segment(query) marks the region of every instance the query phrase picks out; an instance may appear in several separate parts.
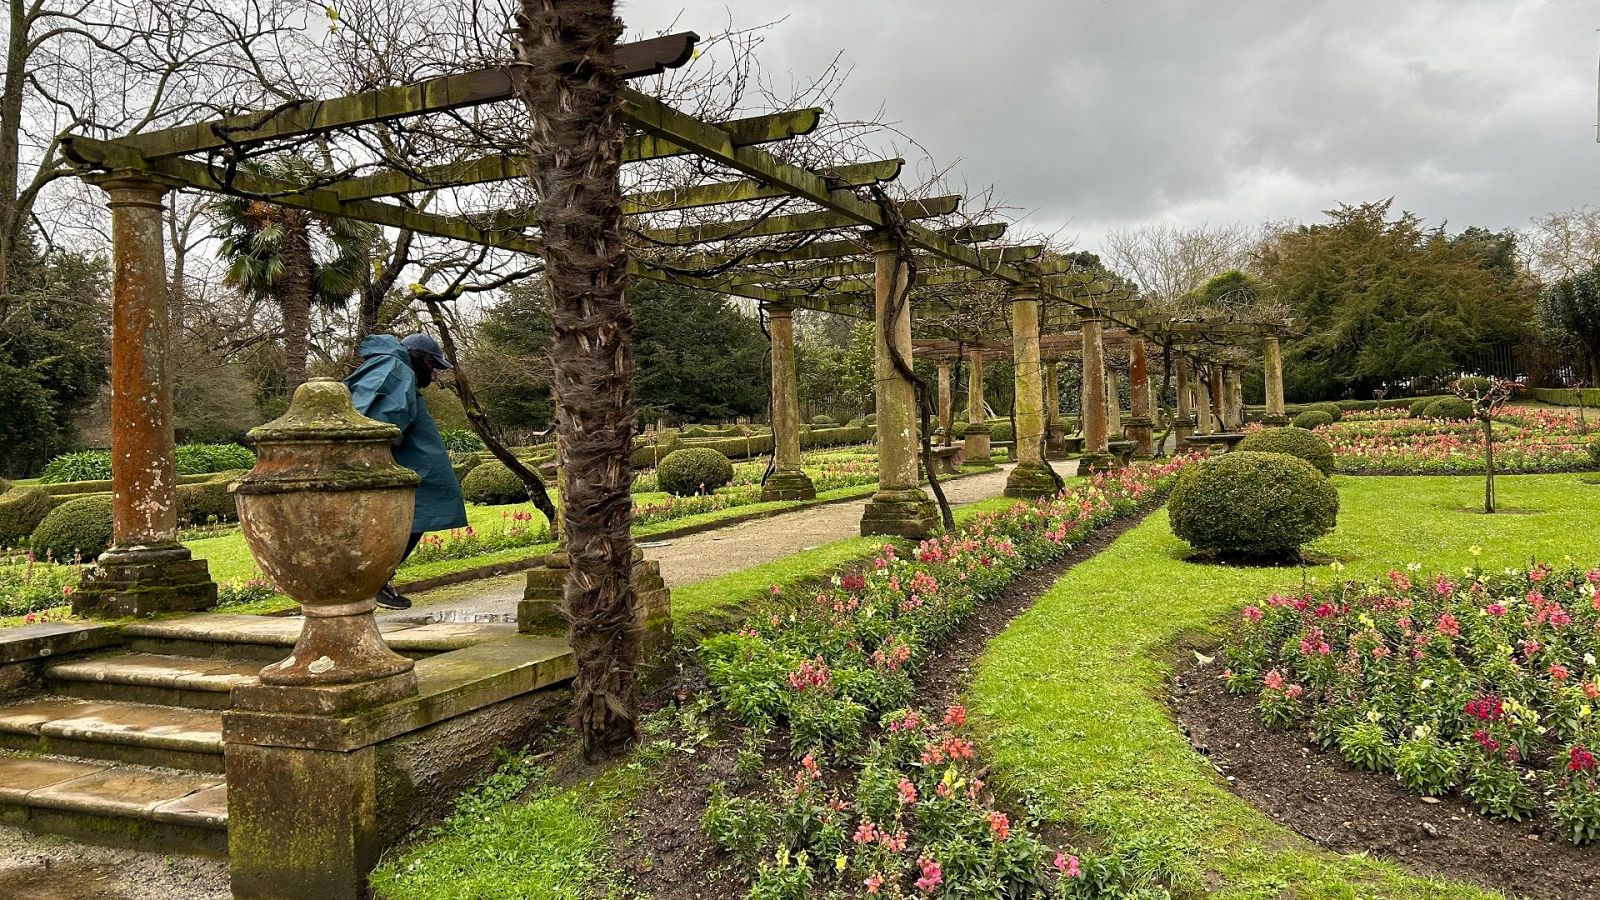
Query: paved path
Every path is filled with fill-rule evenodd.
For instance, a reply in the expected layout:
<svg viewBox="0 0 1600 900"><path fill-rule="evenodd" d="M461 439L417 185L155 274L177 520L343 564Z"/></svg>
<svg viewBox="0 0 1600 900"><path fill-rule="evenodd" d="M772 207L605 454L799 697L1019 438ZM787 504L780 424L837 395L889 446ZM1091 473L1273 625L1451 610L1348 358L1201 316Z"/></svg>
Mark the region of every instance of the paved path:
<svg viewBox="0 0 1600 900"><path fill-rule="evenodd" d="M670 588L746 569L858 534L866 498L857 500L815 506L674 539L641 543L647 558L660 562L663 577ZM411 618L443 614L446 618L515 617L517 600L521 600L525 578L520 573L441 589L412 597L418 606L409 611L381 614L385 618ZM1001 496L1011 465L1007 464L991 472L967 476L943 485L948 500L955 506ZM1064 477L1076 473L1076 461L1054 463Z"/></svg>

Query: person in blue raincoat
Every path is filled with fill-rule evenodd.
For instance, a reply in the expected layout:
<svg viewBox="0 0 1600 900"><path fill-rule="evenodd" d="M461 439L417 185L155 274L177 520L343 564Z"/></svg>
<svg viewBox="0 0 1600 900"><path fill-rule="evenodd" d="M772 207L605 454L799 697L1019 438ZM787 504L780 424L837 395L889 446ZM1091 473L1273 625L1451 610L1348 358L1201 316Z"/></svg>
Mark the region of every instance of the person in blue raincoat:
<svg viewBox="0 0 1600 900"><path fill-rule="evenodd" d="M351 392L354 405L364 416L398 426L402 433L392 450L397 463L418 473L422 480L416 491L414 516L406 556L410 555L426 532L465 527L468 523L463 495L436 425L419 392L431 383L435 372L452 368L434 338L418 333L398 339L390 335L370 335L357 348L363 362L344 382ZM377 597L378 604L389 609L407 609L412 602L389 585L385 585Z"/></svg>

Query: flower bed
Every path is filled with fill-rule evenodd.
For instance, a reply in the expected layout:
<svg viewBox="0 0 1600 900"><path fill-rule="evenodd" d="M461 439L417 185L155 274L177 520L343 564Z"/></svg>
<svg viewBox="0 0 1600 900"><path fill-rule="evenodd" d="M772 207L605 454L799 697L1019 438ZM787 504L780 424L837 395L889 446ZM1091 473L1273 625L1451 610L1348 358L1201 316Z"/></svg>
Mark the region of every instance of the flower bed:
<svg viewBox="0 0 1600 900"><path fill-rule="evenodd" d="M1327 440L1335 452L1335 472L1347 474L1483 474L1482 424L1474 421L1465 422L1430 419L1392 418L1370 419L1347 414L1346 420L1314 429ZM1586 470L1595 467L1586 446L1594 436L1591 428L1581 424L1576 412L1514 409L1496 418L1494 428L1496 473L1525 474Z"/></svg>
<svg viewBox="0 0 1600 900"><path fill-rule="evenodd" d="M78 566L37 561L29 554L0 563L0 616L23 616L67 604L79 580L80 570Z"/></svg>
<svg viewBox="0 0 1600 900"><path fill-rule="evenodd" d="M797 599L778 595L752 614L749 628L706 640L700 649L710 683L727 712L752 728L759 741L781 726L799 766L790 777L746 797L715 792L703 822L710 837L755 869L750 898L802 897L821 887L882 896L1095 897L1122 879L1115 859L1050 851L1026 827L995 807L958 706L932 716L910 707L914 674L975 605L995 596L1023 571L1061 557L1088 534L1169 485L1188 456L1155 465L1141 465L1079 482L1057 497L1016 504L1003 512L980 515L953 534L924 541L906 558L887 545L863 572L836 579L832 588Z"/></svg>
<svg viewBox="0 0 1600 900"><path fill-rule="evenodd" d="M1308 727L1317 742L1358 768L1394 774L1405 786L1431 797L1454 793L1483 815L1519 821L1539 813L1548 814L1568 840L1582 845L1600 838L1600 788L1594 752L1600 745L1600 718L1593 713L1600 690L1600 600L1595 596L1600 570L1558 570L1536 565L1492 574L1468 567L1461 577L1393 571L1375 584L1348 583L1318 594L1270 596L1263 605L1245 607L1238 628L1223 651L1226 684L1231 692L1256 696L1262 720L1275 727Z"/></svg>
<svg viewBox="0 0 1600 900"><path fill-rule="evenodd" d="M533 524L534 513L522 510L506 510L501 513L502 522L499 528L480 530L470 526L460 529L453 529L443 534L432 533L424 535L411 555L406 561L406 565L417 565L445 560L464 559L511 549L534 546L549 541L549 530L543 522Z"/></svg>

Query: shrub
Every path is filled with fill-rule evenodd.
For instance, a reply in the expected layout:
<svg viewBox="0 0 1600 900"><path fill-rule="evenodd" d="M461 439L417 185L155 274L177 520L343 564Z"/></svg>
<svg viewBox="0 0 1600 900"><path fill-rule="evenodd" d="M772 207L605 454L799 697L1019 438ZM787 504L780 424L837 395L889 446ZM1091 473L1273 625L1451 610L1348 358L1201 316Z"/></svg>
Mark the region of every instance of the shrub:
<svg viewBox="0 0 1600 900"><path fill-rule="evenodd" d="M991 442L1005 442L1014 440L1014 431L1009 419L990 420L991 430Z"/></svg>
<svg viewBox="0 0 1600 900"><path fill-rule="evenodd" d="M1473 412L1472 405L1466 401L1456 397L1447 397L1433 401L1424 409L1424 417L1431 418L1453 420L1465 420L1473 418Z"/></svg>
<svg viewBox="0 0 1600 900"><path fill-rule="evenodd" d="M47 492L37 487L22 487L11 489L0 495L0 548L19 547L27 543L29 537L51 510L51 498Z"/></svg>
<svg viewBox="0 0 1600 900"><path fill-rule="evenodd" d="M1457 380L1455 388L1458 392L1480 395L1488 393L1494 386L1495 382L1491 379L1481 376L1465 376Z"/></svg>
<svg viewBox="0 0 1600 900"><path fill-rule="evenodd" d="M1409 410L1408 414L1410 418L1419 418L1423 417L1428 406L1434 401L1428 398L1423 398L1417 400L1410 404Z"/></svg>
<svg viewBox="0 0 1600 900"><path fill-rule="evenodd" d="M1334 423L1341 420L1343 414L1343 410L1339 404L1334 402L1322 402L1318 403L1309 404L1303 407L1303 411L1320 411L1326 413Z"/></svg>
<svg viewBox="0 0 1600 900"><path fill-rule="evenodd" d="M660 489L677 496L688 496L698 494L708 494L732 482L734 473L732 465L726 456L714 449L703 447L692 447L674 451L662 459L657 469L657 481Z"/></svg>
<svg viewBox="0 0 1600 900"><path fill-rule="evenodd" d="M961 420L951 422L950 433L953 439L960 439L965 437L969 423Z"/></svg>
<svg viewBox="0 0 1600 900"><path fill-rule="evenodd" d="M109 495L97 495L72 500L49 512L34 531L30 541L30 548L39 557L65 561L79 559L86 561L97 557L112 544L112 502Z"/></svg>
<svg viewBox="0 0 1600 900"><path fill-rule="evenodd" d="M455 453L473 453L485 450L485 445L481 438L474 432L468 429L445 429L440 432L441 439L446 450Z"/></svg>
<svg viewBox="0 0 1600 900"><path fill-rule="evenodd" d="M187 444L178 446L175 451L177 472L181 475L196 475L251 468L255 463L255 456L250 449L238 444L227 443L223 444Z"/></svg>
<svg viewBox="0 0 1600 900"><path fill-rule="evenodd" d="M40 483L49 484L77 481L104 480L111 478L110 459L109 453L105 451L80 451L55 457L44 468L40 477Z"/></svg>
<svg viewBox="0 0 1600 900"><path fill-rule="evenodd" d="M1327 413L1321 410L1307 410L1296 415L1292 421L1292 425L1296 428L1308 431L1318 427L1332 424L1333 420Z"/></svg>
<svg viewBox="0 0 1600 900"><path fill-rule="evenodd" d="M228 489L229 484L243 473L238 469L203 482L181 485L176 490L177 511L179 522L192 525L235 521L238 517L235 499Z"/></svg>
<svg viewBox="0 0 1600 900"><path fill-rule="evenodd" d="M1596 465L1600 465L1600 437L1597 437L1587 445L1587 450L1591 459ZM4 502L1 498L0 502Z"/></svg>
<svg viewBox="0 0 1600 900"><path fill-rule="evenodd" d="M830 427L838 424L836 419L826 415L815 415L809 421L810 424L816 426Z"/></svg>
<svg viewBox="0 0 1600 900"><path fill-rule="evenodd" d="M1287 454L1237 451L1201 461L1186 471L1173 491L1168 510L1173 533L1198 549L1229 558L1285 558L1334 527L1339 505L1338 493L1312 464Z"/></svg>
<svg viewBox="0 0 1600 900"><path fill-rule="evenodd" d="M864 417L864 421L866 425L872 426L876 426L876 415L875 413L869 414Z"/></svg>
<svg viewBox="0 0 1600 900"><path fill-rule="evenodd" d="M482 463L472 468L461 482L464 497L469 502L482 505L500 505L522 502L528 500L527 488L520 479L504 464L495 459Z"/></svg>
<svg viewBox="0 0 1600 900"><path fill-rule="evenodd" d="M1302 428L1270 428L1248 435L1238 443L1236 450L1273 453L1284 453L1309 462L1325 475L1331 474L1334 466L1334 455L1331 445L1320 436Z"/></svg>

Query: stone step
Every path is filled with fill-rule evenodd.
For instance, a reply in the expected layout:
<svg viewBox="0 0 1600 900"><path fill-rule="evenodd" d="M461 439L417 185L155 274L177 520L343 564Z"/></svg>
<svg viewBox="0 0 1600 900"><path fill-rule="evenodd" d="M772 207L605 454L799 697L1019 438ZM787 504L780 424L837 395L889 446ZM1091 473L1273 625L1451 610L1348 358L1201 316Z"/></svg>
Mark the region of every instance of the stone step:
<svg viewBox="0 0 1600 900"><path fill-rule="evenodd" d="M54 691L81 699L121 701L199 709L226 709L229 704L229 692L235 684L254 682L262 666L261 661L230 659L219 657L191 657L141 653L129 653L79 659L50 665L45 670Z"/></svg>
<svg viewBox="0 0 1600 900"><path fill-rule="evenodd" d="M0 752L0 823L90 842L150 850L226 854L227 789L221 776L50 756L34 756Z"/></svg>
<svg viewBox="0 0 1600 900"><path fill-rule="evenodd" d="M301 618L214 613L204 613L163 620L133 623L122 632L128 648L139 653L196 657L219 657L241 660L272 662L284 657L300 636ZM417 659L468 647L515 633L516 625L507 623L452 623L379 619L379 629L393 650Z"/></svg>
<svg viewBox="0 0 1600 900"><path fill-rule="evenodd" d="M150 704L97 701L60 697L46 697L0 707L0 748L217 773L224 770L221 712Z"/></svg>

